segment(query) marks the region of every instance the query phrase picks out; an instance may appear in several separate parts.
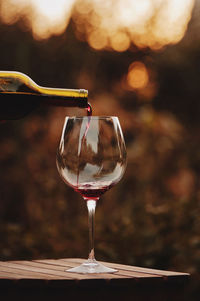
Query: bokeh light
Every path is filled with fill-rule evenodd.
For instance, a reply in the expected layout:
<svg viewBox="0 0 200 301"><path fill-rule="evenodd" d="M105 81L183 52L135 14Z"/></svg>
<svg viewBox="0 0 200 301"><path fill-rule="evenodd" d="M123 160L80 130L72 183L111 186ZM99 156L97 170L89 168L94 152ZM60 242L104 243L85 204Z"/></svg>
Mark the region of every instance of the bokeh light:
<svg viewBox="0 0 200 301"><path fill-rule="evenodd" d="M71 15L72 8L75 0L56 0L58 1L50 0L31 0L27 2L26 0L2 0L1 3L1 11L0 15L1 21L7 24L13 24L21 18L25 21L24 24L24 30L30 28L35 39L46 39L53 35L57 35L62 33L66 28L69 22Z"/></svg>
<svg viewBox="0 0 200 301"><path fill-rule="evenodd" d="M1 5L0 20L6 24L11 24L16 22L22 18L25 20L24 29L31 29L35 39L46 39L53 35L57 35L63 33L66 29L71 18L74 21L77 37L88 42L91 47L97 50L108 49L120 52L128 50L132 44L140 48L148 47L155 50L160 49L166 45L179 42L183 37L191 17L192 10L194 5L194 0L168 0L164 1L158 0L109 0L105 1L93 0L32 0L28 1L22 0L2 0Z"/></svg>
<svg viewBox="0 0 200 301"><path fill-rule="evenodd" d="M130 87L134 89L139 89L144 88L147 84L149 80L148 72L145 66L142 62L135 62L130 65L127 77L127 82Z"/></svg>

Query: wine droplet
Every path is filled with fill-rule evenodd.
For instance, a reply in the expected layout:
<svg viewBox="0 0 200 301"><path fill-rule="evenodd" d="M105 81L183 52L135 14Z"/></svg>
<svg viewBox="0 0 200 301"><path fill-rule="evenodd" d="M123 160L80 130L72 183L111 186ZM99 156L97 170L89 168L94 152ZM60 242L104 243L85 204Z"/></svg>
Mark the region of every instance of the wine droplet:
<svg viewBox="0 0 200 301"><path fill-rule="evenodd" d="M87 116L91 116L92 114L92 108L90 104L88 102L88 105L86 109L87 113Z"/></svg>

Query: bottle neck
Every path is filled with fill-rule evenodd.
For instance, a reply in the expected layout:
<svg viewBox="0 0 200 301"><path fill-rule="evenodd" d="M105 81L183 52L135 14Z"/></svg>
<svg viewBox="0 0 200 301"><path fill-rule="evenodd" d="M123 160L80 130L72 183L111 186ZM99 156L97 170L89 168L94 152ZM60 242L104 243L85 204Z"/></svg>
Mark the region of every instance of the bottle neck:
<svg viewBox="0 0 200 301"><path fill-rule="evenodd" d="M83 89L76 90L74 89L62 89L50 88L38 86L38 92L39 90L41 97L41 101L43 98L44 103L51 105L57 106L76 107L81 107L86 108L88 105L88 91Z"/></svg>
<svg viewBox="0 0 200 301"><path fill-rule="evenodd" d="M36 85L37 89L35 90L40 93L40 94L52 96L68 98L78 98L87 99L88 97L88 91L84 89L62 89L54 88L44 87Z"/></svg>

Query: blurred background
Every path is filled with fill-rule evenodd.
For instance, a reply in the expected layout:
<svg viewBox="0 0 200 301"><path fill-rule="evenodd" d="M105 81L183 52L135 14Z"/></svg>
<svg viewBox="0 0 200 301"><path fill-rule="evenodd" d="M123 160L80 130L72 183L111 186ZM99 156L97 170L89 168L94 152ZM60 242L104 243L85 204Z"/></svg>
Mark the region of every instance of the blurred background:
<svg viewBox="0 0 200 301"><path fill-rule="evenodd" d="M90 100L94 115L115 115L119 117L127 145L128 163L126 172L120 183L105 194L98 204L96 214L96 259L126 264L188 272L192 274L192 281L190 287L190 300L194 300L199 295L200 265L200 84L200 0L109 0L105 1L93 0L0 0L0 70L13 70L20 71L30 76L38 85L62 88L84 88L89 90ZM1 166L0 179L0 260L71 257L88 257L88 234L86 206L80 196L62 182L56 168L55 157L65 115L85 115L85 110L68 108L39 108L24 119L0 123L0 162Z"/></svg>

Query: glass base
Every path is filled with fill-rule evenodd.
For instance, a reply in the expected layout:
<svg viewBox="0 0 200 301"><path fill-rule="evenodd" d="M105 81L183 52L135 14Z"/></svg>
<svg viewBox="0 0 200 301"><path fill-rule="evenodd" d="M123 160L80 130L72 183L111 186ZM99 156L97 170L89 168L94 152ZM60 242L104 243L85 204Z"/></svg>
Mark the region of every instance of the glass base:
<svg viewBox="0 0 200 301"><path fill-rule="evenodd" d="M76 267L66 270L67 272L78 273L86 274L88 273L92 274L93 273L114 273L118 271L115 269L110 268L105 266L104 265L99 263L95 260L89 260Z"/></svg>

